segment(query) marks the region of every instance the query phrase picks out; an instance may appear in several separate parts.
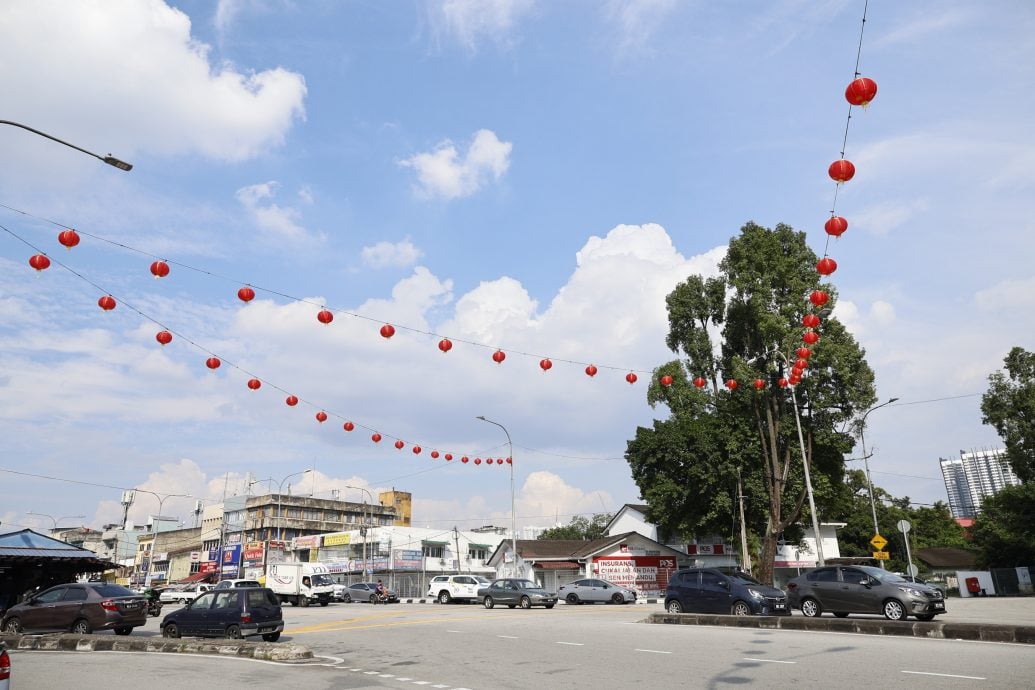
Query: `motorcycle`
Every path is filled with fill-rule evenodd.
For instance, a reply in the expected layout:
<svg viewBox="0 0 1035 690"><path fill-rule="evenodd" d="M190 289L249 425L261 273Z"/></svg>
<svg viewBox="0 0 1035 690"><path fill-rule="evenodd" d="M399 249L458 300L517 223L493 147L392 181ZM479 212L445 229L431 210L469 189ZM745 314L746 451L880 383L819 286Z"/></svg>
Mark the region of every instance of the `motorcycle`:
<svg viewBox="0 0 1035 690"><path fill-rule="evenodd" d="M162 607L163 605L161 601L156 598L148 601L147 610L149 616L156 617L161 614Z"/></svg>

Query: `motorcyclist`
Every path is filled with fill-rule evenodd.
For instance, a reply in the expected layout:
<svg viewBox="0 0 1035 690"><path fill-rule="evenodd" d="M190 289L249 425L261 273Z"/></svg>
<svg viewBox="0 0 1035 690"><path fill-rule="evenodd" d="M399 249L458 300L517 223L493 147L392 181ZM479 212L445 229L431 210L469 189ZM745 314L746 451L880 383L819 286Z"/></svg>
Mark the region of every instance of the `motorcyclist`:
<svg viewBox="0 0 1035 690"><path fill-rule="evenodd" d="M156 617L161 612L162 604L158 591L148 586L141 594L147 599L147 609L149 614Z"/></svg>
<svg viewBox="0 0 1035 690"><path fill-rule="evenodd" d="M383 602L387 602L388 598L388 592L382 581L378 579L377 584L375 589L375 593L379 601Z"/></svg>

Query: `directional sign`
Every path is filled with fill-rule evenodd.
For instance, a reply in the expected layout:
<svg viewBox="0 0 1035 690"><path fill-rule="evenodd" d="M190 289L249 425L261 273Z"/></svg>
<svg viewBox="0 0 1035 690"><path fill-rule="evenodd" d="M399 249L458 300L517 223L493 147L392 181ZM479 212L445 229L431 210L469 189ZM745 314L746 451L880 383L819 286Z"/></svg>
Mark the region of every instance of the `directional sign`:
<svg viewBox="0 0 1035 690"><path fill-rule="evenodd" d="M887 545L888 541L883 537L879 534L875 534L869 543L876 549L879 551L882 550Z"/></svg>
<svg viewBox="0 0 1035 690"><path fill-rule="evenodd" d="M878 560L889 560L889 552L883 551L876 551L871 553L873 553L873 557Z"/></svg>

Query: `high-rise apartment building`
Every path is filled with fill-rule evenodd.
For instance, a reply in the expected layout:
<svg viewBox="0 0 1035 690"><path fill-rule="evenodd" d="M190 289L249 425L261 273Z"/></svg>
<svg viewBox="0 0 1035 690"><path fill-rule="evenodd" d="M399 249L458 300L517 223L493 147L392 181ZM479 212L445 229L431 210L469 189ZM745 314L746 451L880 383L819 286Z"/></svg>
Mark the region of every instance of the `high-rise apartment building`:
<svg viewBox="0 0 1035 690"><path fill-rule="evenodd" d="M994 494L1007 486L1021 484L1005 458L1005 448L978 450L967 452L961 450L959 458L940 459L940 465L948 497L950 510L954 518L975 518L979 511L984 498Z"/></svg>

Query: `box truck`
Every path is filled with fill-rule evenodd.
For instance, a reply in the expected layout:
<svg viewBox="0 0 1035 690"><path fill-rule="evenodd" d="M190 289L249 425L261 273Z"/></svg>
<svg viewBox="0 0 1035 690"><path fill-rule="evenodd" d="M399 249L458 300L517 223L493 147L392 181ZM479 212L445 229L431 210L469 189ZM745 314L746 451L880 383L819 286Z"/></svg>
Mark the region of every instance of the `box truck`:
<svg viewBox="0 0 1035 690"><path fill-rule="evenodd" d="M333 597L333 580L329 575L326 566L314 563L272 563L267 571L266 586L272 590L281 601L304 607L317 603L326 607Z"/></svg>

